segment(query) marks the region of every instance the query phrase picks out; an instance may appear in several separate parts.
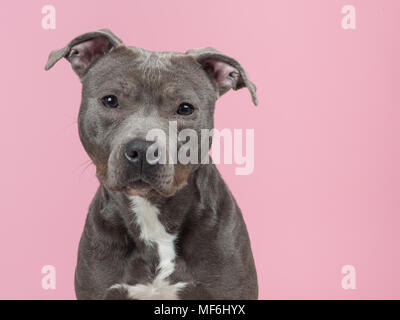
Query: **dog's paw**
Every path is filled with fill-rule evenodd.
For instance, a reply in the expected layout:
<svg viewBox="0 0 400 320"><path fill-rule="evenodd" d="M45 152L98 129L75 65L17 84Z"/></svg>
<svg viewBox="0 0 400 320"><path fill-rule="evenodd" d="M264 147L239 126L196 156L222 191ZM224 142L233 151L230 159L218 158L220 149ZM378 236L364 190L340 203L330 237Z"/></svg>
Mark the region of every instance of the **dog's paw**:
<svg viewBox="0 0 400 320"><path fill-rule="evenodd" d="M179 299L178 295L181 290L185 288L186 283L180 282L174 284L170 284L164 280L157 280L150 284L135 284L137 285L118 284L114 285L108 289L108 293L106 299L112 299L116 300L120 299L139 300L175 300Z"/></svg>
<svg viewBox="0 0 400 320"><path fill-rule="evenodd" d="M104 299L107 300L133 300L129 297L129 293L126 287L122 285L116 284L109 288L106 293Z"/></svg>

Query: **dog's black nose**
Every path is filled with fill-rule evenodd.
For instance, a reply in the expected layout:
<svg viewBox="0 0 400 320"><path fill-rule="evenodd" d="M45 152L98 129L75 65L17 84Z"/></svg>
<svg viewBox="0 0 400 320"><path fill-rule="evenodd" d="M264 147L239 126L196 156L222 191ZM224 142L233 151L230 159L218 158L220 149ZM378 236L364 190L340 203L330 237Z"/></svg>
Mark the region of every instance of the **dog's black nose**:
<svg viewBox="0 0 400 320"><path fill-rule="evenodd" d="M151 146L154 142L144 140L136 139L131 141L125 146L124 154L125 158L132 164L141 168L143 162L148 162L146 158L147 149Z"/></svg>

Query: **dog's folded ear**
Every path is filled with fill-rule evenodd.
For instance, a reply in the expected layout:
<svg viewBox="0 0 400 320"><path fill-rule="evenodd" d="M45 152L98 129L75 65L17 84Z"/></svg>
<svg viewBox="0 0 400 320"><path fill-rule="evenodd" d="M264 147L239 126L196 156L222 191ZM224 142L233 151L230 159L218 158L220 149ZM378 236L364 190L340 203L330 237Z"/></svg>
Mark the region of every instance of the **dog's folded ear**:
<svg viewBox="0 0 400 320"><path fill-rule="evenodd" d="M231 89L236 90L247 87L251 95L254 105L258 105L258 100L256 94L256 87L249 79L246 72L238 61L222 53L211 47L203 47L205 48L191 49L185 53L192 56L201 64L203 68L208 74L212 80L216 88L219 97Z"/></svg>
<svg viewBox="0 0 400 320"><path fill-rule="evenodd" d="M64 57L70 62L73 69L79 77L84 76L91 65L101 57L115 48L119 46L123 46L123 42L108 29L102 29L100 30L86 33L79 36L70 41L67 46L61 49L52 51L49 56L48 61L44 70L48 70L55 65L55 63Z"/></svg>

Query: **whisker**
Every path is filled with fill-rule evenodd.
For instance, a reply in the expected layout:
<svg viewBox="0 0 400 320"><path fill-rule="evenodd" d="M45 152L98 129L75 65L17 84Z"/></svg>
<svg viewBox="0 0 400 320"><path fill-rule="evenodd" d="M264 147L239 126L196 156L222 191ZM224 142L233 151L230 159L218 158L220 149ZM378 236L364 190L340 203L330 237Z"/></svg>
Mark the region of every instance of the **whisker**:
<svg viewBox="0 0 400 320"><path fill-rule="evenodd" d="M80 174L80 178L88 168L92 165L94 165L92 161L90 159L89 161L83 169L81 173Z"/></svg>

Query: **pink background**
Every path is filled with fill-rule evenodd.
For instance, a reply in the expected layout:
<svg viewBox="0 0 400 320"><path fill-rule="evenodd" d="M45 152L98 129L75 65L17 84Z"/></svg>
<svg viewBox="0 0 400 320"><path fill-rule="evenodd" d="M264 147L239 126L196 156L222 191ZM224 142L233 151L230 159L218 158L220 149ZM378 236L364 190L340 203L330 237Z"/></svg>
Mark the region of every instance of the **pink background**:
<svg viewBox="0 0 400 320"><path fill-rule="evenodd" d="M220 99L216 111L216 128L255 128L255 172L249 176L235 176L233 165L219 165L220 169L243 211L251 237L259 277L260 299L300 298L335 299L400 298L400 196L400 124L399 56L400 1L334 0L217 1L213 0L191 1L94 1L0 1L0 22L2 31L0 133L1 161L0 200L0 299L74 299L73 280L78 243L89 204L98 184L92 165L85 169L87 157L78 138L76 120L80 102L80 83L65 60L47 73L43 70L49 51L62 47L76 35L107 26L127 43L153 50L184 51L191 48L211 45L236 58L244 65L258 89L259 107L253 107L247 91L231 92ZM355 291L341 288L341 267L347 263L355 266L357 274ZM41 268L49 263L57 269L57 290L43 290ZM57 14L56 30L43 30L41 9L44 4L54 4ZM357 17L356 31L341 28L342 5L355 5Z"/></svg>

